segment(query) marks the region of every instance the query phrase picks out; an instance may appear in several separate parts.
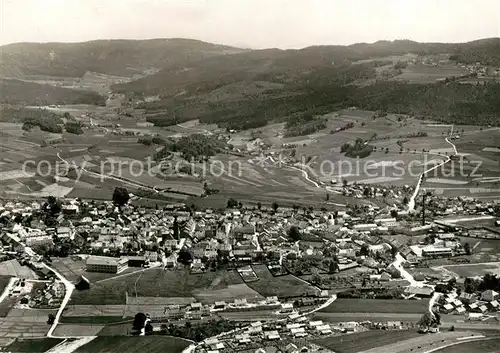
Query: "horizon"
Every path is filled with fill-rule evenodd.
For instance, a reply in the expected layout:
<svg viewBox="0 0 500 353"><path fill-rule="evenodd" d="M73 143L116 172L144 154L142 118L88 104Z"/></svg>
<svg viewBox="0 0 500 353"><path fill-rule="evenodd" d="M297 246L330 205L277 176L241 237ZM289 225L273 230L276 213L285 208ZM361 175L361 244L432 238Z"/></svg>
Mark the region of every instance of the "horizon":
<svg viewBox="0 0 500 353"><path fill-rule="evenodd" d="M65 42L57 41L37 42L29 41L8 43L6 44L0 44L0 48L11 45L32 44L39 44L43 45L50 44L79 44L102 41L143 41L166 40L183 40L203 42L204 43L231 47L239 49L256 50L266 50L270 49L287 50L299 50L311 47L330 46L343 46L347 47L355 45L373 45L380 42L389 42L393 43L399 41L407 41L424 44L460 44L481 41L487 40L500 39L500 37L487 37L474 39L463 42L426 42L418 41L406 38L398 39L381 39L371 42L356 42L348 44L338 44L334 43L330 44L314 44L303 47L295 48L282 48L274 47L258 48L244 47L242 46L238 47L224 43L210 42L196 38L180 37L155 37L150 38L137 39L131 38L100 38L81 41L69 41Z"/></svg>
<svg viewBox="0 0 500 353"><path fill-rule="evenodd" d="M178 2L167 0L123 0L119 2L103 3L97 0L50 0L42 2L35 0L1 0L0 5L0 45L23 43L78 43L96 40L139 40L169 38L184 38L241 48L256 49L276 48L283 49L298 49L312 46L333 45L350 45L360 43L372 43L382 40L392 41L403 38L420 43L462 43L480 39L500 37L500 3L495 0L466 1L436 0L390 0L382 1L354 0L350 2L313 0L308 1L292 0L276 0L272 2L261 0L242 0L231 2L212 0L197 0Z"/></svg>

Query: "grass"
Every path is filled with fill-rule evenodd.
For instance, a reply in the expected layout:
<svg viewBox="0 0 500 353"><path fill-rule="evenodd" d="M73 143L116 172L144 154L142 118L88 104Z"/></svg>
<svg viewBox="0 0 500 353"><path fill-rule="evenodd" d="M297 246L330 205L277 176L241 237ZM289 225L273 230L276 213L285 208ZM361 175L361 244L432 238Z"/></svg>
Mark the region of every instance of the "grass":
<svg viewBox="0 0 500 353"><path fill-rule="evenodd" d="M8 284L10 280L11 276L0 275L0 293L2 293Z"/></svg>
<svg viewBox="0 0 500 353"><path fill-rule="evenodd" d="M65 317L62 317L60 321L61 323L72 324L105 324L114 323L127 322L132 320L132 318L124 318L120 316L69 316Z"/></svg>
<svg viewBox="0 0 500 353"><path fill-rule="evenodd" d="M179 353L190 344L189 342L175 337L157 336L135 337L107 336L107 337L100 336L87 344L77 349L74 353L93 353L97 352L102 353L135 353L141 351L141 352L156 353Z"/></svg>
<svg viewBox="0 0 500 353"><path fill-rule="evenodd" d="M258 265L252 267L259 279L259 280L249 283L247 285L265 297L269 296L288 297L300 296L302 295L315 293L316 289L304 282L291 275L280 276L274 278L265 265Z"/></svg>
<svg viewBox="0 0 500 353"><path fill-rule="evenodd" d="M428 308L428 300L394 300L372 299L337 299L329 306L321 310L321 312L330 313L409 313L424 313Z"/></svg>
<svg viewBox="0 0 500 353"><path fill-rule="evenodd" d="M494 353L498 352L498 347L500 347L500 338L494 338L496 339L482 340L471 342L466 342L438 350L436 353L464 353L477 352L490 353Z"/></svg>
<svg viewBox="0 0 500 353"><path fill-rule="evenodd" d="M316 340L313 342L338 353L354 353L359 352L373 348L387 345L419 336L418 332L414 331L386 331L369 331L325 338Z"/></svg>
<svg viewBox="0 0 500 353"><path fill-rule="evenodd" d="M18 339L8 346L7 350L13 353L41 353L45 352L58 344L63 341L61 339L49 338L41 338L39 339Z"/></svg>
<svg viewBox="0 0 500 353"><path fill-rule="evenodd" d="M141 273L118 278L95 284L88 290L74 293L71 302L72 305L85 304L96 305L119 304L125 304L126 296L127 292L129 296L150 297L193 297L192 292L196 290L207 289L225 289L228 285L244 283L235 271L224 271L208 272L201 274L190 274L188 270L172 271L165 271L161 269L151 269Z"/></svg>
<svg viewBox="0 0 500 353"><path fill-rule="evenodd" d="M481 263L477 264L464 265L450 266L445 266L446 269L456 273L460 276L467 278L468 277L482 276L487 273L496 274L500 274L500 263Z"/></svg>

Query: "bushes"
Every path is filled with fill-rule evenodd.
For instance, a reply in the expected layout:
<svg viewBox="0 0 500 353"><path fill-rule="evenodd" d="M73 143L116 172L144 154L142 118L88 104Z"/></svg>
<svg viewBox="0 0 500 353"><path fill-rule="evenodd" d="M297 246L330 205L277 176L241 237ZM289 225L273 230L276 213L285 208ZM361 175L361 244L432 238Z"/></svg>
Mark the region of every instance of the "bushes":
<svg viewBox="0 0 500 353"><path fill-rule="evenodd" d="M54 133L62 133L62 127L63 121L57 116L52 115L46 116L42 114L38 115L30 116L24 119L22 129L28 131L35 127L39 127L43 131Z"/></svg>
<svg viewBox="0 0 500 353"><path fill-rule="evenodd" d="M373 147L366 144L365 143L362 138L357 138L353 146L352 144L346 143L341 146L341 153L346 153L344 154L348 157L355 158L364 158L369 156L373 150Z"/></svg>
<svg viewBox="0 0 500 353"><path fill-rule="evenodd" d="M307 115L300 118L289 119L286 125L285 137L291 137L307 135L326 128L327 124L326 118L314 117L310 115Z"/></svg>
<svg viewBox="0 0 500 353"><path fill-rule="evenodd" d="M65 129L68 133L77 134L82 134L84 133L82 127L80 123L76 122L69 122L65 124Z"/></svg>

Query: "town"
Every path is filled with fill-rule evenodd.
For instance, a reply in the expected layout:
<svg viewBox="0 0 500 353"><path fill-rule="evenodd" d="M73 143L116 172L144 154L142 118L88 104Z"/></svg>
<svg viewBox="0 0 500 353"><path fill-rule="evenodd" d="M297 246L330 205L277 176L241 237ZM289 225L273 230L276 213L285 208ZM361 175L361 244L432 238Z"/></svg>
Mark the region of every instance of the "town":
<svg viewBox="0 0 500 353"><path fill-rule="evenodd" d="M418 326L422 332L439 332L439 328L454 331L465 321L495 326L498 321L500 278L481 272L481 262L489 259L474 260L476 249L481 239L500 242L500 205L497 201L483 202L465 197L443 199L435 195L427 195L422 214L407 212L405 202L386 208L352 206L340 212L273 205L247 205L230 198L225 209L195 210L189 207L148 208L133 206L123 194L123 190L116 190L112 201L62 200L50 197L43 202L3 202L0 208L2 251L0 271L17 274L7 281L1 301L6 311L27 308L53 308L59 310L46 319L52 330L84 315L77 314L80 293L88 293L117 277L130 277L134 280L135 294L127 292L127 305L138 310L121 317L135 317L127 332L133 335L183 335L198 342L193 349L197 352L249 351L278 340L282 346L297 347L297 341L313 352L315 339L377 329L405 330ZM357 303L360 299L417 303L422 317L416 320L368 320L355 317L331 321L329 307L340 301ZM192 297L169 299L169 283L143 290L137 289L148 270L200 278L211 273L223 274L226 288ZM220 320L225 322L217 336L207 337L207 326ZM283 278L293 281L294 290L280 287ZM360 186L345 185L346 192L351 192ZM385 192L373 186L373 194Z"/></svg>

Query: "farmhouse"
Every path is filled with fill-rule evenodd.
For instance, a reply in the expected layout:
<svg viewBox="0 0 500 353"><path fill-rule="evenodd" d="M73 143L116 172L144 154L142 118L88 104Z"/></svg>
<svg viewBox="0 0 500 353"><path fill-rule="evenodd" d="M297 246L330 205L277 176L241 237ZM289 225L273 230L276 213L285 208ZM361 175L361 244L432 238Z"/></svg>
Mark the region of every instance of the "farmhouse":
<svg viewBox="0 0 500 353"><path fill-rule="evenodd" d="M101 256L89 256L86 261L86 267L88 272L96 272L115 273L119 273L125 270L128 266L128 258L116 258Z"/></svg>

